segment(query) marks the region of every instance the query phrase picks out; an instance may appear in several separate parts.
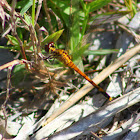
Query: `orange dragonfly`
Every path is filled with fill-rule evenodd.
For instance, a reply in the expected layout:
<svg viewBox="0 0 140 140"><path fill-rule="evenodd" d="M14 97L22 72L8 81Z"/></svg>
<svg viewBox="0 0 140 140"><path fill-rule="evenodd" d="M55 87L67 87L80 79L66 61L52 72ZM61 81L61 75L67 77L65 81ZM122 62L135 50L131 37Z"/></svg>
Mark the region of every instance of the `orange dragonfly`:
<svg viewBox="0 0 140 140"><path fill-rule="evenodd" d="M67 66L73 69L83 77L96 88L101 92L102 92L105 97L106 97L111 101L112 99L101 87L96 84L84 73L73 63L70 56L66 50L56 49L54 43L53 42L49 43L49 44L45 46L45 51L50 54L52 54L47 58L56 58L60 61L62 62Z"/></svg>

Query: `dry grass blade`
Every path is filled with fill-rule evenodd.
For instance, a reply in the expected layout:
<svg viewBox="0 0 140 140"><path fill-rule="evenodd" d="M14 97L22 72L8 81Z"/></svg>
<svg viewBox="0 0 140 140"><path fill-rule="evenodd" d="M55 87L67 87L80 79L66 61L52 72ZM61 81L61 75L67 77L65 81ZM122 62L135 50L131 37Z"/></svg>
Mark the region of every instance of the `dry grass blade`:
<svg viewBox="0 0 140 140"><path fill-rule="evenodd" d="M0 70L2 70L11 66L14 66L19 64L23 64L25 62L22 60L14 60L12 61L1 66L0 65Z"/></svg>
<svg viewBox="0 0 140 140"><path fill-rule="evenodd" d="M57 140L58 138L60 139L65 137L65 139L70 139L86 131L87 132L93 130L95 132L99 130L100 128L98 127L102 127L107 120L108 119L115 114L137 103L140 101L140 88L135 89L137 90L132 91L129 93L111 102L111 103L104 106L95 112L82 119L82 120L77 122L70 127L67 128L62 131L51 137L51 139L53 139Z"/></svg>
<svg viewBox="0 0 140 140"><path fill-rule="evenodd" d="M130 137L129 133L130 133L131 133L132 128L133 129L137 129L138 130L140 126L140 124L136 122L138 118L139 120L140 116L140 113L138 114L136 115L138 116L134 116L127 121L121 125L121 127L117 129L113 132L108 134L107 136L103 137L103 140L110 140L115 139L120 136L127 132L128 132L128 135L129 135L129 139L134 139L134 134L136 137L136 132L132 132L133 133ZM130 132L129 132L128 131L129 128Z"/></svg>
<svg viewBox="0 0 140 140"><path fill-rule="evenodd" d="M108 120L111 121L113 116L117 113L139 102L140 100L140 88L138 88L133 91L132 91L125 95L117 99L102 107L98 110L81 119L81 120L75 123L69 127L57 133L50 137L49 136L49 140L52 139L50 140L56 139L54 140L61 139L71 139L81 134L85 135L88 133L90 133L90 131L95 132L99 131L99 130L107 125ZM44 138L48 136L47 133L47 132L51 130L49 129L56 125L56 123L59 123L59 121L61 118L61 116L60 116L51 122L36 133L34 137L31 138L34 139L40 139ZM132 123L129 124L130 127L132 124L135 120L135 118L134 117ZM53 129L56 130L56 129L57 128ZM60 125L62 125L61 123Z"/></svg>
<svg viewBox="0 0 140 140"><path fill-rule="evenodd" d="M137 53L140 51L140 45L138 45L128 51L123 55L116 60L115 62L111 64L100 73L99 74L99 75L94 78L93 81L97 84L99 84L101 82L111 74L123 64L127 61ZM89 84L86 84L86 85L82 87L79 91L72 95L70 97L66 102L61 105L61 107L56 110L55 111L46 121L43 125L44 126L54 119L55 118L66 110L70 107L80 99L84 96L91 90L94 88L94 87Z"/></svg>

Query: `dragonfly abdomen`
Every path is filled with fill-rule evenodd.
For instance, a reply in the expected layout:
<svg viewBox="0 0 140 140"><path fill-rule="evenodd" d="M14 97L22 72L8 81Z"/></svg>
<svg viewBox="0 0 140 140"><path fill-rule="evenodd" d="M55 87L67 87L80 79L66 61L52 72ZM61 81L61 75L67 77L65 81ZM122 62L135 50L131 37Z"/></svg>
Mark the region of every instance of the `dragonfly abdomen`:
<svg viewBox="0 0 140 140"><path fill-rule="evenodd" d="M96 84L84 73L71 61L71 62L68 63L70 64L66 64L73 69L83 77L89 82L96 88L101 92L105 95L103 96L106 96L111 102L112 99L101 87Z"/></svg>

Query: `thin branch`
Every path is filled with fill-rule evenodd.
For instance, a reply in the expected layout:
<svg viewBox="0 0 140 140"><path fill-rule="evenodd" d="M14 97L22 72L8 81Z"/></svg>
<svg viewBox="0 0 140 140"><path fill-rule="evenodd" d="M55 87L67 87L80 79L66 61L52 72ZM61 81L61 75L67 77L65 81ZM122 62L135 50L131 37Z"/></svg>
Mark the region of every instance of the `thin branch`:
<svg viewBox="0 0 140 140"><path fill-rule="evenodd" d="M37 11L36 13L35 20L37 24L38 16L39 16L42 5L42 1L44 0L39 0L38 3Z"/></svg>
<svg viewBox="0 0 140 140"><path fill-rule="evenodd" d="M36 36L35 37L35 32L33 26L31 24L29 27L31 39L33 47L34 52L35 62L37 62L37 56L36 49L35 45L37 45L37 41L38 43Z"/></svg>
<svg viewBox="0 0 140 140"><path fill-rule="evenodd" d="M27 62L26 60L14 60L12 61L7 63L1 66L0 67L0 71L4 69L12 66L12 67L19 64L23 64Z"/></svg>
<svg viewBox="0 0 140 140"><path fill-rule="evenodd" d="M8 67L7 76L7 87L6 98L3 104L2 103L2 108L1 106L5 119L5 131L7 127L7 117L6 108L6 104L9 98L10 88L10 84L11 78L10 80L11 76L11 73L13 66L9 66L11 67ZM6 130L3 135L3 138L4 136L6 132Z"/></svg>
<svg viewBox="0 0 140 140"><path fill-rule="evenodd" d="M15 36L18 41L20 46L21 52L23 59L27 60L26 53L25 55L25 50L23 46L23 44L17 33L16 28L17 25L16 24L15 11L14 13L15 9L16 1L14 0L13 3L12 8L10 12L11 16L11 22L12 20L11 24L12 28L11 27L13 35ZM26 68L27 69L28 69L28 65L25 64Z"/></svg>
<svg viewBox="0 0 140 140"><path fill-rule="evenodd" d="M48 11L49 11L47 7L47 5L46 0L43 0L44 7L47 18L48 23L50 27L51 32L54 33L53 26L52 25L50 16Z"/></svg>

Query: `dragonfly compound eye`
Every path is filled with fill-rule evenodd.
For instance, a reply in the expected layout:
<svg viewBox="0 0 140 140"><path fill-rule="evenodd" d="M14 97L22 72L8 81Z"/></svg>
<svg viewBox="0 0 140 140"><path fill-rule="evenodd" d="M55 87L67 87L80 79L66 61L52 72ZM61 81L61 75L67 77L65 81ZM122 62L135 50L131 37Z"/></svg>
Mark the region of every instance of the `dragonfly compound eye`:
<svg viewBox="0 0 140 140"><path fill-rule="evenodd" d="M47 45L45 45L45 50L48 54L49 52L51 49L52 48L54 48L54 43L52 42Z"/></svg>

